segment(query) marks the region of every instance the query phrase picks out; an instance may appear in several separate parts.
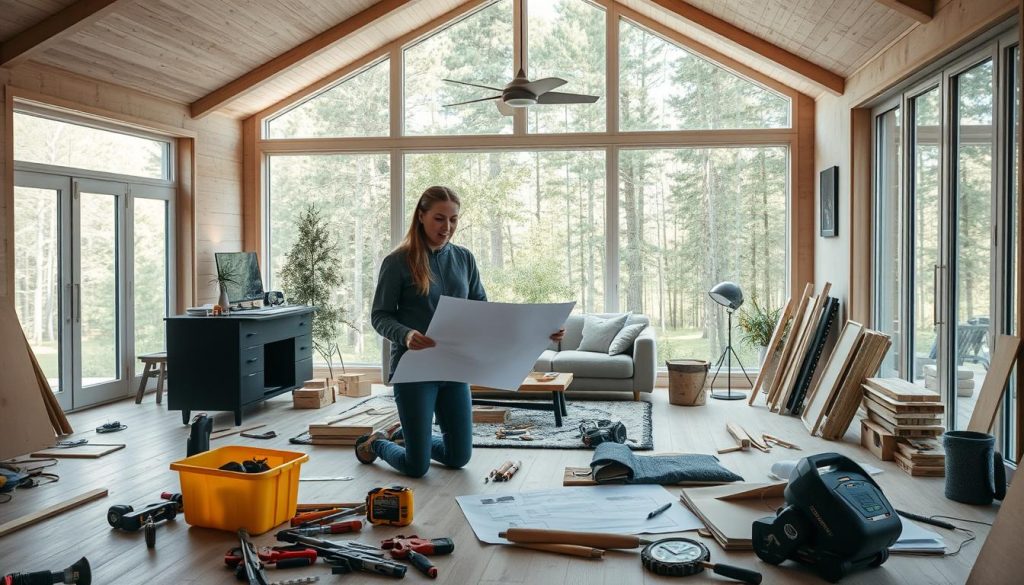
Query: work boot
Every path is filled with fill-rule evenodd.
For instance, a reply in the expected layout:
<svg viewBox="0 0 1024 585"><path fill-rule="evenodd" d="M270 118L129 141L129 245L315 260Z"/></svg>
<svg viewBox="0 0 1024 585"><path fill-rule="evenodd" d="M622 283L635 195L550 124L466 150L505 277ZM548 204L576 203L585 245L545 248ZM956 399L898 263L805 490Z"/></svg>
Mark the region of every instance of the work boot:
<svg viewBox="0 0 1024 585"><path fill-rule="evenodd" d="M400 445L404 445L404 435L402 430L401 423L396 423L386 430L386 438L391 441L395 443Z"/></svg>
<svg viewBox="0 0 1024 585"><path fill-rule="evenodd" d="M364 464L372 464L378 457L372 446L375 441L388 438L382 431L377 431L358 438L355 444L355 454L358 460Z"/></svg>

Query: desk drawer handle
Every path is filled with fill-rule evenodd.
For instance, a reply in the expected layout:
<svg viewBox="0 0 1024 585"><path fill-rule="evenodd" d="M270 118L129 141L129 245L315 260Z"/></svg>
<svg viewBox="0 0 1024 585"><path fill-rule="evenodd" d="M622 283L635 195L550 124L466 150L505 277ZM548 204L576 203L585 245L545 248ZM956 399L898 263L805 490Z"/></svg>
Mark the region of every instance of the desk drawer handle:
<svg viewBox="0 0 1024 585"><path fill-rule="evenodd" d="M259 360L257 358L253 357L255 358L249 358L246 363L253 363Z"/></svg>
<svg viewBox="0 0 1024 585"><path fill-rule="evenodd" d="M300 351L304 351L308 349L306 346L300 346Z"/></svg>
<svg viewBox="0 0 1024 585"><path fill-rule="evenodd" d="M253 373L249 374L245 377L251 377L255 376L260 372L255 372Z"/></svg>
<svg viewBox="0 0 1024 585"><path fill-rule="evenodd" d="M254 336L258 334L258 330L257 332L248 332L246 333L246 337L250 337Z"/></svg>
<svg viewBox="0 0 1024 585"><path fill-rule="evenodd" d="M305 326L305 322L304 321L300 321L298 324L299 327L303 327Z"/></svg>

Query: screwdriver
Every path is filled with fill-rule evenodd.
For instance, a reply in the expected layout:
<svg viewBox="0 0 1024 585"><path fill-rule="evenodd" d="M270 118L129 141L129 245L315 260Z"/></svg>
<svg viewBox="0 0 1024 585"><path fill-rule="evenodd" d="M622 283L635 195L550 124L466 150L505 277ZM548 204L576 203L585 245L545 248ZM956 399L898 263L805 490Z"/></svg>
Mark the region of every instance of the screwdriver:
<svg viewBox="0 0 1024 585"><path fill-rule="evenodd" d="M299 513L294 516L290 521L290 526L298 526L302 524L316 521L328 516L338 513L346 509L342 508L334 508L332 509L322 510Z"/></svg>
<svg viewBox="0 0 1024 585"><path fill-rule="evenodd" d="M310 536L322 534L339 534L351 532L357 532L361 530L363 523L359 520L353 520L351 521L340 522L329 524L305 527L292 529L292 532L305 536Z"/></svg>

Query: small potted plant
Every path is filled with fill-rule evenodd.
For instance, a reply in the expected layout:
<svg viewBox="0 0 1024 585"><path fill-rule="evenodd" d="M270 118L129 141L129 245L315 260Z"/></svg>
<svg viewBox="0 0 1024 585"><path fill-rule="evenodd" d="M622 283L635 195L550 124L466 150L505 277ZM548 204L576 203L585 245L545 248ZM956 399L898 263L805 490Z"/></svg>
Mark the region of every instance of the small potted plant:
<svg viewBox="0 0 1024 585"><path fill-rule="evenodd" d="M781 312L781 308L769 308L761 305L755 295L746 309L740 311L738 325L742 332L741 340L752 347L757 347L759 351L759 363L763 363L768 350L768 345L777 323Z"/></svg>
<svg viewBox="0 0 1024 585"><path fill-rule="evenodd" d="M228 265L222 265L218 264L216 269L217 271L215 278L210 281L210 284L217 284L219 289L218 305L222 312L226 313L229 309L230 303L226 289L227 285L239 285L239 280L237 276Z"/></svg>

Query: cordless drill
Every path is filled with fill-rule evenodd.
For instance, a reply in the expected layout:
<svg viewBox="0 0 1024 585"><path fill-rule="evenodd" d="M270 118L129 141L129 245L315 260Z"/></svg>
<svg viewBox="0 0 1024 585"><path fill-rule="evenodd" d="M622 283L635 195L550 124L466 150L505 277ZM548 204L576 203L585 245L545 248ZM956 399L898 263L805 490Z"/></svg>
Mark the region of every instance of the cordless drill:
<svg viewBox="0 0 1024 585"><path fill-rule="evenodd" d="M413 535L407 537L401 535L381 542L381 549L390 550L392 557L396 559L408 558L413 565L430 578L436 578L437 570L425 555L446 555L452 553L454 549L454 544L451 538L426 539Z"/></svg>
<svg viewBox="0 0 1024 585"><path fill-rule="evenodd" d="M87 558L82 557L79 561L61 571L41 571L29 573L12 573L0 578L0 585L52 585L58 583L85 585L91 585L91 572Z"/></svg>

